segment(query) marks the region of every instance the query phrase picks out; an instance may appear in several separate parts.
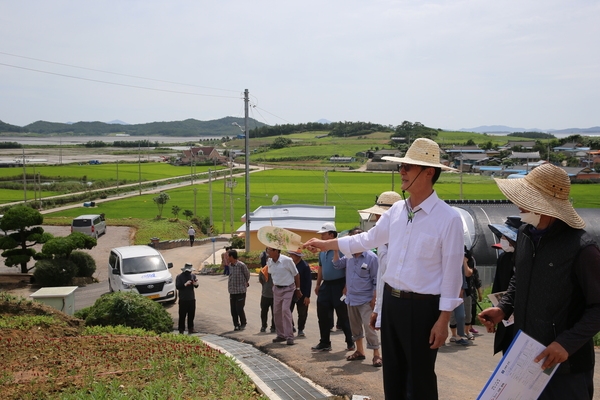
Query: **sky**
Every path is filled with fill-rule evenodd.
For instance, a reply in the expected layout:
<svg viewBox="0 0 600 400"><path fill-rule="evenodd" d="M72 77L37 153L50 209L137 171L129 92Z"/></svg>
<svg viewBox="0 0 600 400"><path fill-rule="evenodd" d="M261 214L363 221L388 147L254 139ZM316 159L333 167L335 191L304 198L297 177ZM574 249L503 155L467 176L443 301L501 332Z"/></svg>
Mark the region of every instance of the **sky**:
<svg viewBox="0 0 600 400"><path fill-rule="evenodd" d="M600 2L596 0L460 0L326 0L301 2L221 0L143 0L22 0L18 1L0 0L0 120L20 127L39 120L61 122L120 120L130 124L191 119L206 121L231 116L244 117L243 91L250 90L249 116L269 125L320 121L363 121L395 126L405 121L420 122L429 127L453 130L488 125L503 125L528 129L586 128L600 125Z"/></svg>

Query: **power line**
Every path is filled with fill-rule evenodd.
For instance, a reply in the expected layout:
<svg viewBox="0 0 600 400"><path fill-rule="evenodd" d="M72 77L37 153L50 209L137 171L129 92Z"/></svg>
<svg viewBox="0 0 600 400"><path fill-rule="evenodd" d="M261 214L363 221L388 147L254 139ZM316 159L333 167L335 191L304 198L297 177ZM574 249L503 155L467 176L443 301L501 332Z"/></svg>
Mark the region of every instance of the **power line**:
<svg viewBox="0 0 600 400"><path fill-rule="evenodd" d="M13 54L0 51L0 54L36 61L57 65L65 66L79 69L109 74L146 80L164 83L174 84L178 85L194 87L206 89L233 92L237 93L240 90L235 90L223 89L192 84L171 81L158 79L150 78L127 74L119 73L97 69L56 62L30 57Z"/></svg>
<svg viewBox="0 0 600 400"><path fill-rule="evenodd" d="M40 70L24 67L18 66L2 63L0 65L30 71L52 75L81 80L99 83L112 85L117 86L134 88L146 90L170 93L189 95L196 96L208 97L229 98L239 99L239 97L231 96L215 95L187 92L178 91L163 89L151 88L142 86L126 84L117 83L94 79L78 77L76 76Z"/></svg>

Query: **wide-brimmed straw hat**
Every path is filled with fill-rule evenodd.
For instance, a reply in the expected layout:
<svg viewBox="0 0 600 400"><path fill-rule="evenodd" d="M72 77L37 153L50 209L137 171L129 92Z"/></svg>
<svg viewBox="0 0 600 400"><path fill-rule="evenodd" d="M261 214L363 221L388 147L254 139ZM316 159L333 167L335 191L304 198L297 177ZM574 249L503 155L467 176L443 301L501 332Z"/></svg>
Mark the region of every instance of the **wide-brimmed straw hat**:
<svg viewBox="0 0 600 400"><path fill-rule="evenodd" d="M455 169L440 163L440 150L438 145L435 141L425 138L417 138L412 144L406 153L404 157L400 158L399 157L387 156L381 158L384 160L401 163L417 165L428 167L440 168L449 171L458 171Z"/></svg>
<svg viewBox="0 0 600 400"><path fill-rule="evenodd" d="M402 199L400 195L393 191L388 191L381 193L377 200L375 205L367 209L359 210L358 212L374 214L380 215L384 213L396 202Z"/></svg>
<svg viewBox="0 0 600 400"><path fill-rule="evenodd" d="M495 179L500 190L512 203L525 210L539 214L554 217L561 220L573 228L580 229L585 228L585 223L574 209L569 199L570 189L570 181L566 172L562 169L551 164L544 164L532 170L525 178L517 179Z"/></svg>

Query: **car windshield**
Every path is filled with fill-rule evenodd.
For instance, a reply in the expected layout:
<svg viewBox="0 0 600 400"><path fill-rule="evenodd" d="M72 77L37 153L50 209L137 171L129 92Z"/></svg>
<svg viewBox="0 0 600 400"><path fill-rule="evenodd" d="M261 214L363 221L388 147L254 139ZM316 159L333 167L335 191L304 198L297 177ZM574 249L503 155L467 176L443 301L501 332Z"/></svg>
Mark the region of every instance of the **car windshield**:
<svg viewBox="0 0 600 400"><path fill-rule="evenodd" d="M73 226L76 227L88 227L92 225L91 220L92 219L74 219L73 222Z"/></svg>
<svg viewBox="0 0 600 400"><path fill-rule="evenodd" d="M125 259L123 261L122 269L122 273L126 275L131 274L137 274L153 272L160 271L168 269L160 256L144 256L142 257L137 257Z"/></svg>

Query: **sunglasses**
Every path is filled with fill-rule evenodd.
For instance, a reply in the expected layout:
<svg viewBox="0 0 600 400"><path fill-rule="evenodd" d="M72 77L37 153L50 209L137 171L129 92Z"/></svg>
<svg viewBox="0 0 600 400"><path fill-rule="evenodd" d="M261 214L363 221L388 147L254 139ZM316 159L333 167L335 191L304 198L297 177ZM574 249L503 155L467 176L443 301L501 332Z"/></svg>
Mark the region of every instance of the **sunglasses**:
<svg viewBox="0 0 600 400"><path fill-rule="evenodd" d="M403 168L405 172L410 172L410 170L414 167L419 167L416 165L403 163L397 165L398 172L402 172L401 171Z"/></svg>

